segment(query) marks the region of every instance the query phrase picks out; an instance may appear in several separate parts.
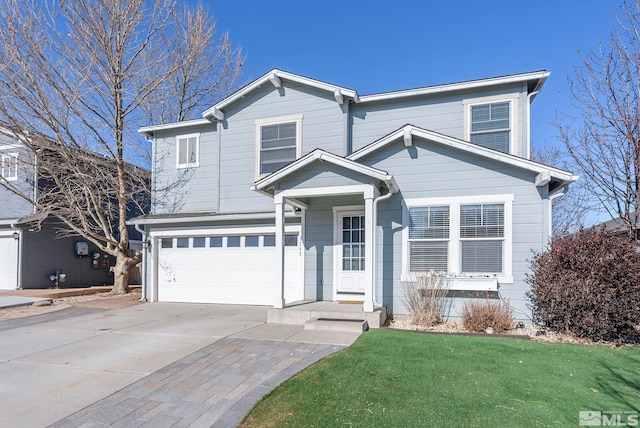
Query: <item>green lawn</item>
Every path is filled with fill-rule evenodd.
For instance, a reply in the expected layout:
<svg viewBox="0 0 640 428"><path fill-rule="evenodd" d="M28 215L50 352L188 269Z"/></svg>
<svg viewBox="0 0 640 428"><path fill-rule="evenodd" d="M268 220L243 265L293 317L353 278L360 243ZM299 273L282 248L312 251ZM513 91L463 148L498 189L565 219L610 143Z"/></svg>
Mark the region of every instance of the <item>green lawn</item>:
<svg viewBox="0 0 640 428"><path fill-rule="evenodd" d="M551 344L505 338L434 335L386 330L372 330L362 335L354 345L319 362L281 385L254 407L242 426L289 427L401 427L438 426L493 427L577 426L579 410L640 412L640 347L614 348L598 345Z"/></svg>

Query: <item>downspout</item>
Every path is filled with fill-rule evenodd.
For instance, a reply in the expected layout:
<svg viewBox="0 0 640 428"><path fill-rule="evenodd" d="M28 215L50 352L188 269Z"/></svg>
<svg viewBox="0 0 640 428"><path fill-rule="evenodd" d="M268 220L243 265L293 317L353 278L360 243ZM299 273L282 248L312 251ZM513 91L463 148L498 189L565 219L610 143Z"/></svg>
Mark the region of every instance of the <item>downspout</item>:
<svg viewBox="0 0 640 428"><path fill-rule="evenodd" d="M553 209L553 201L557 198L564 196L568 191L568 185L565 185L560 192L558 192L549 196L549 216L547 236L547 243L551 239L553 232L552 225L553 227L553 221L552 217Z"/></svg>
<svg viewBox="0 0 640 428"><path fill-rule="evenodd" d="M530 108L533 96L537 95L542 90L537 90L528 94L527 99L527 131L526 129L527 146L526 159L531 159L531 140L530 135L531 125Z"/></svg>
<svg viewBox="0 0 640 428"><path fill-rule="evenodd" d="M15 224L11 224L11 228L18 233L17 263L18 264L17 268L16 289L22 289L22 277L23 259L22 255L23 249L23 233L22 229L18 228Z"/></svg>
<svg viewBox="0 0 640 428"><path fill-rule="evenodd" d="M373 222L374 231L372 235L373 237L373 243L372 241L374 259L373 262L372 280L374 289L372 293L372 297L374 308L382 306L376 300L377 278L377 248L376 244L377 228L377 223L378 203L385 200L390 198L393 195L394 191L393 183L390 181L386 184L388 184L388 193L379 197L374 199L373 204Z"/></svg>
<svg viewBox="0 0 640 428"><path fill-rule="evenodd" d="M148 280L147 275L147 267L148 263L147 258L147 253L149 250L149 243L146 231L139 228L139 224L135 222L134 227L141 235L143 239L142 240L143 251L142 256L143 256L142 263L142 276L143 284L141 292L141 297L140 301L147 301L147 294L146 292Z"/></svg>

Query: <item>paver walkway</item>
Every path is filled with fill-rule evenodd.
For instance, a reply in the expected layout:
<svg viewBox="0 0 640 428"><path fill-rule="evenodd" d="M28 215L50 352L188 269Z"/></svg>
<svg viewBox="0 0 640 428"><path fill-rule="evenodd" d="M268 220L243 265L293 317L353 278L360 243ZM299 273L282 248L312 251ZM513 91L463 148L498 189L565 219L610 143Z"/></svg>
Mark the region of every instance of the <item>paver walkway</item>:
<svg viewBox="0 0 640 428"><path fill-rule="evenodd" d="M57 428L88 427L234 427L240 422L257 401L285 380L322 358L344 348L340 346L311 344L291 342L234 338L223 338L89 406L51 425Z"/></svg>

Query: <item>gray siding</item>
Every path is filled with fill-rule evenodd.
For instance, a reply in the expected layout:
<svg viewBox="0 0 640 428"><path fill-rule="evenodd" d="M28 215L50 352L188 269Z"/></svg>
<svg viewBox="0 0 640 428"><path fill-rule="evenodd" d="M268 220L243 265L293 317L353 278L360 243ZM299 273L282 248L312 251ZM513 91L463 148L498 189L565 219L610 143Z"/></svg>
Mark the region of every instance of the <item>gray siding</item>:
<svg viewBox="0 0 640 428"><path fill-rule="evenodd" d="M329 197L322 197L311 199L305 214L304 240L305 252L304 285L304 298L312 300L333 300L334 249L333 245L334 231L333 206L343 206L364 205L363 196L353 195L351 196Z"/></svg>
<svg viewBox="0 0 640 428"><path fill-rule="evenodd" d="M154 150L152 214L160 214L183 212L218 212L219 198L219 133L216 129L216 124L210 125L200 126L177 132L161 132L156 137ZM176 136L193 133L200 133L199 152L199 167L176 169Z"/></svg>
<svg viewBox="0 0 640 428"><path fill-rule="evenodd" d="M524 157L527 153L524 147L525 123L522 118L526 111L526 93L521 85L510 85L497 90L479 90L460 92L443 97L436 94L416 99L357 104L351 105L352 119L352 151L355 151L375 141L407 124L410 124L460 139L465 139L464 130L464 108L463 101L476 98L519 93L516 122L517 126L516 138L518 151L516 155Z"/></svg>
<svg viewBox="0 0 640 428"><path fill-rule="evenodd" d="M56 239L53 223L51 220L44 222L41 230L35 233L27 232L23 233L22 266L22 287L28 289L39 289L50 288L55 285L48 278L51 274L55 274L57 270L66 274L66 283L60 284L60 288L83 287L98 285L113 285L113 276L105 269L92 269L91 264L91 256L79 257L75 255L75 242L80 241L88 242L84 238L78 237ZM93 244L89 243L89 255L93 254L97 249ZM110 257L109 262L113 263L114 259Z"/></svg>
<svg viewBox="0 0 640 428"><path fill-rule="evenodd" d="M280 182L279 188L284 189L291 189L302 188L306 189L313 188L320 188L336 186L342 186L364 184L371 184L373 180L369 177L327 162L316 161L292 175L287 177Z"/></svg>
<svg viewBox="0 0 640 428"><path fill-rule="evenodd" d="M17 180L8 182L7 185L12 187L16 190L29 198L33 198L34 188L33 183L34 179L33 162L25 148L7 148L7 146L15 144L14 140L0 133L0 147L5 146L0 152L0 154L11 154L18 153L18 160L19 160ZM4 186L0 183L0 219L17 219L28 215L33 212L33 205Z"/></svg>
<svg viewBox="0 0 640 428"><path fill-rule="evenodd" d="M401 142L394 143L364 159L363 163L385 170L394 175L400 189L400 194L381 204L379 212L377 249L384 255L378 262L378 292L383 304L390 307L396 313L406 313L402 302L400 277L402 273L402 209L398 199L442 197L501 194L514 194L512 225L513 270L514 284L501 284L500 295L509 300L516 310L527 313L525 293L528 289L525 279L532 250L542 250L544 242L542 195L533 184L535 178L534 174L452 149L419 140L416 146L406 149ZM519 312L520 318L526 318Z"/></svg>
<svg viewBox="0 0 640 428"><path fill-rule="evenodd" d="M241 102L226 110L221 142L221 165L220 212L264 211L273 209L273 201L249 189L256 179L256 120L283 116L303 114L301 156L317 148L341 155L345 153L344 120L344 113L331 94L284 81L283 87L277 90L269 84L253 93Z"/></svg>

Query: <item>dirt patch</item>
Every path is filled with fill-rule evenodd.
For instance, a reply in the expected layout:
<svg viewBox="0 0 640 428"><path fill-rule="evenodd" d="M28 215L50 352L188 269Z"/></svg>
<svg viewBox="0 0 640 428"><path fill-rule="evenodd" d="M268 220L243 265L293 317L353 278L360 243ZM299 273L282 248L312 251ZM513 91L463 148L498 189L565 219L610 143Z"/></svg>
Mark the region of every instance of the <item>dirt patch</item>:
<svg viewBox="0 0 640 428"><path fill-rule="evenodd" d="M47 306L31 305L0 309L0 320L6 320L19 318L48 313L74 306L95 308L108 310L122 308L140 304L141 293L139 291L121 295L115 296L108 293L99 293L87 295L53 299L52 304Z"/></svg>

